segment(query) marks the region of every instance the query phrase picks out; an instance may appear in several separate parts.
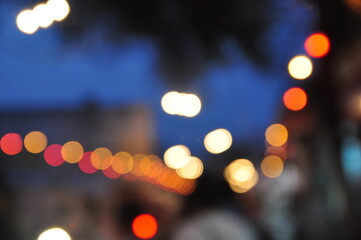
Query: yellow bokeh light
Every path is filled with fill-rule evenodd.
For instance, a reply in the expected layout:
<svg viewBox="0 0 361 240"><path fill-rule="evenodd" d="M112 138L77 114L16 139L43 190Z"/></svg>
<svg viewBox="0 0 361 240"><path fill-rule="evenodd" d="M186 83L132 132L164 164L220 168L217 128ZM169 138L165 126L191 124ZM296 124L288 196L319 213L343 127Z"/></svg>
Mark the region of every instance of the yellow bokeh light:
<svg viewBox="0 0 361 240"><path fill-rule="evenodd" d="M75 141L70 141L63 145L63 146L61 150L61 154L64 160L69 163L78 163L83 156L84 152L84 150L82 146L79 142Z"/></svg>
<svg viewBox="0 0 361 240"><path fill-rule="evenodd" d="M118 152L113 156L112 163L111 162L113 170L120 174L125 174L131 171L133 167L133 159L131 155L129 153L125 152Z"/></svg>
<svg viewBox="0 0 361 240"><path fill-rule="evenodd" d="M51 228L53 229L49 229L40 234L37 240L71 240L71 238L68 233L64 230L60 228Z"/></svg>
<svg viewBox="0 0 361 240"><path fill-rule="evenodd" d="M255 171L253 163L250 160L246 159L238 159L236 160L235 160L227 166L224 173L227 180L229 182L235 185L240 183L245 182L251 179L256 171Z"/></svg>
<svg viewBox="0 0 361 240"><path fill-rule="evenodd" d="M36 32L39 27L39 26L33 11L31 10L22 10L17 16L16 22L19 29L21 31L27 34L32 34Z"/></svg>
<svg viewBox="0 0 361 240"><path fill-rule="evenodd" d="M226 167L224 171L224 175L231 188L234 192L240 193L244 193L248 191L252 188L258 183L258 179L259 179L257 171L256 171L252 162L246 159L239 159L235 160Z"/></svg>
<svg viewBox="0 0 361 240"><path fill-rule="evenodd" d="M176 145L166 150L166 152L164 154L164 160L166 165L170 168L174 169L178 169L184 167L189 162L190 158L190 152L188 148L186 146L182 145Z"/></svg>
<svg viewBox="0 0 361 240"><path fill-rule="evenodd" d="M259 177L257 171L255 171L251 179L250 179L245 182L239 183L240 184L235 184L229 183L229 185L232 190L233 191L237 193L245 193L249 191L251 189L258 183Z"/></svg>
<svg viewBox="0 0 361 240"><path fill-rule="evenodd" d="M38 25L43 28L46 28L50 26L54 20L49 10L48 5L44 4L38 4L33 10L34 16L36 20Z"/></svg>
<svg viewBox="0 0 361 240"><path fill-rule="evenodd" d="M198 158L193 156L189 158L189 160L188 164L183 167L179 169L176 169L176 172L180 177L188 179L196 179L201 176L201 175L203 172L203 164L201 160Z"/></svg>
<svg viewBox="0 0 361 240"><path fill-rule="evenodd" d="M111 166L112 162L112 154L110 150L106 148L102 147L100 147L93 151L90 157L92 165L96 168L102 170L106 169Z"/></svg>
<svg viewBox="0 0 361 240"><path fill-rule="evenodd" d="M231 147L232 143L232 136L228 130L224 129L217 129L207 134L204 140L204 144L206 149L210 152L214 154L217 154L225 151Z"/></svg>
<svg viewBox="0 0 361 240"><path fill-rule="evenodd" d="M308 57L304 56L297 56L293 58L292 58L288 65L288 69L289 73L292 77L296 79L301 80L308 78L311 74L313 70L313 66L311 61Z"/></svg>
<svg viewBox="0 0 361 240"><path fill-rule="evenodd" d="M283 163L282 159L277 156L273 155L270 155L263 159L261 163L261 169L263 173L266 177L273 178L275 178L282 174L283 170Z"/></svg>
<svg viewBox="0 0 361 240"><path fill-rule="evenodd" d="M281 146L287 142L288 138L288 133L287 129L284 125L280 124L274 124L270 126L266 129L265 136L266 140L270 145L275 146Z"/></svg>
<svg viewBox="0 0 361 240"><path fill-rule="evenodd" d="M70 7L67 1L65 0L50 0L47 2L47 6L50 13L53 19L57 21L61 21L67 17L70 11Z"/></svg>
<svg viewBox="0 0 361 240"><path fill-rule="evenodd" d="M43 151L46 148L47 144L47 140L46 135L41 132L37 131L33 131L26 135L24 139L24 145L28 152L29 151L31 153L39 153Z"/></svg>
<svg viewBox="0 0 361 240"><path fill-rule="evenodd" d="M133 167L131 171L131 173L135 176L140 177L144 176L144 174L141 168L141 163L144 158L146 158L147 157L143 154L135 154L133 157L134 163Z"/></svg>

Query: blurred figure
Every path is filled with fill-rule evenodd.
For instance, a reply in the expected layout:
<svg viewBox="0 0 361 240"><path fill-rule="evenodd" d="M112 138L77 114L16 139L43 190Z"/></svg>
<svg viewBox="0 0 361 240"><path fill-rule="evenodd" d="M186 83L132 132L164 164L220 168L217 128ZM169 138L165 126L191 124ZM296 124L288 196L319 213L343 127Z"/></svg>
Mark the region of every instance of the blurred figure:
<svg viewBox="0 0 361 240"><path fill-rule="evenodd" d="M173 240L214 240L254 240L259 239L258 233L256 229L246 217L240 215L240 212L234 202L233 194L226 183L223 178L219 177L209 176L204 175L199 179L196 191L186 199L183 211L184 215L182 221L174 230Z"/></svg>

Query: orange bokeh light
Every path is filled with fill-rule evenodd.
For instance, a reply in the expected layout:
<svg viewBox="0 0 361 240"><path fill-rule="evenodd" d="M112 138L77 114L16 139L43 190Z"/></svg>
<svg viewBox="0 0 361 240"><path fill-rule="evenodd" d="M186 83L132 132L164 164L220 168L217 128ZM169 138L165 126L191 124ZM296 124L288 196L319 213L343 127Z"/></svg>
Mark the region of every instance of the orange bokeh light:
<svg viewBox="0 0 361 240"><path fill-rule="evenodd" d="M288 90L284 93L283 98L284 105L289 109L295 111L301 110L302 109L306 106L307 102L307 96L304 90L300 88L295 87Z"/></svg>
<svg viewBox="0 0 361 240"><path fill-rule="evenodd" d="M8 133L1 138L0 143L2 151L6 154L11 155L15 155L21 152L22 150L23 145L21 136L19 134L15 133Z"/></svg>
<svg viewBox="0 0 361 240"><path fill-rule="evenodd" d="M156 220L152 215L148 214L142 214L138 216L133 220L132 227L133 232L138 238L145 239L149 239L153 237L156 233L158 228L158 225Z"/></svg>
<svg viewBox="0 0 361 240"><path fill-rule="evenodd" d="M311 35L305 40L304 47L308 55L315 58L319 58L324 56L329 52L330 46L330 42L328 38L325 34L320 33L316 33Z"/></svg>

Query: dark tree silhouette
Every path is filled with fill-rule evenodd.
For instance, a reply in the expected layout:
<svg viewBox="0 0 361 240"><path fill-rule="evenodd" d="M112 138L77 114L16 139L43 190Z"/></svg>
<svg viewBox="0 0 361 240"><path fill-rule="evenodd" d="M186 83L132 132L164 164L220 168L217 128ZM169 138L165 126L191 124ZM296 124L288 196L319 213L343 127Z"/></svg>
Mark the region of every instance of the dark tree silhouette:
<svg viewBox="0 0 361 240"><path fill-rule="evenodd" d="M270 22L269 13L272 9L268 0L255 1L251 0L225 0L221 1L211 0L201 0L197 1L187 0L107 0L101 1L90 0L86 1L71 1L72 11L64 25L65 36L69 39L77 39L93 29L98 28L103 37L115 44L120 44L128 37L141 37L150 39L157 47L160 53L160 67L170 80L184 82L191 80L192 76L202 72L204 65L211 60L215 59L219 60L223 58L220 48L222 41L228 38L234 39L245 54L258 65L266 66L267 59L264 49L265 45L264 34L268 29Z"/></svg>

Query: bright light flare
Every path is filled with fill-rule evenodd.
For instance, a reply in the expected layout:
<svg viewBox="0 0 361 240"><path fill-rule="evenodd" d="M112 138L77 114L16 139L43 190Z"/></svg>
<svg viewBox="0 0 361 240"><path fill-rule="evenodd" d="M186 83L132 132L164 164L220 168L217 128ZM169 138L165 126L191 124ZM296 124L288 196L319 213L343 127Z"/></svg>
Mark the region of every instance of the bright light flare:
<svg viewBox="0 0 361 240"><path fill-rule="evenodd" d="M325 34L321 33L315 33L311 35L305 40L304 47L308 55L315 58L319 58L323 57L329 52L330 46L330 42L328 38Z"/></svg>
<svg viewBox="0 0 361 240"><path fill-rule="evenodd" d="M284 93L283 98L284 105L289 109L293 111L297 111L301 110L306 106L307 102L307 96L306 92L303 89L295 87L290 89L289 89Z"/></svg>
<svg viewBox="0 0 361 240"><path fill-rule="evenodd" d="M230 148L230 147L232 143L232 136L228 130L224 129L217 129L207 134L204 140L204 144L206 149L211 153L216 154L223 152Z"/></svg>
<svg viewBox="0 0 361 240"><path fill-rule="evenodd" d="M65 0L49 0L46 4L51 15L55 21L61 21L67 17L70 11L70 7L67 1Z"/></svg>
<svg viewBox="0 0 361 240"><path fill-rule="evenodd" d="M189 162L183 167L179 169L176 169L176 172L180 177L188 179L196 179L200 177L203 172L203 164L201 160L198 158L193 156L189 158Z"/></svg>
<svg viewBox="0 0 361 240"><path fill-rule="evenodd" d="M54 19L51 13L47 4L38 4L33 10L34 18L35 18L38 25L39 26L43 28L46 28L50 26L54 20Z"/></svg>
<svg viewBox="0 0 361 240"><path fill-rule="evenodd" d="M148 214L141 214L134 219L132 223L132 228L133 232L138 238L145 239L149 239L153 237L157 232L158 228L158 225L156 220L152 215Z"/></svg>
<svg viewBox="0 0 361 240"><path fill-rule="evenodd" d="M60 228L51 228L53 229L49 229L40 234L37 240L71 240L71 238L68 233L64 230Z"/></svg>
<svg viewBox="0 0 361 240"><path fill-rule="evenodd" d="M16 23L20 31L27 34L32 34L36 32L39 27L38 22L33 11L28 9L22 11L18 14L16 19Z"/></svg>
<svg viewBox="0 0 361 240"><path fill-rule="evenodd" d="M28 152L29 151L31 153L38 153L43 152L47 145L47 138L44 133L38 131L34 131L27 134L24 139L24 145Z"/></svg>
<svg viewBox="0 0 361 240"><path fill-rule="evenodd" d="M313 65L311 61L308 57L304 56L300 55L302 56L297 56L291 59L291 60L288 65L288 69L289 73L292 77L296 79L301 80L308 78L311 74L313 70Z"/></svg>
<svg viewBox="0 0 361 240"><path fill-rule="evenodd" d="M280 124L273 124L267 128L265 134L266 141L271 145L274 146L281 146L285 144L287 142L288 138L288 133L287 129L284 125Z"/></svg>
<svg viewBox="0 0 361 240"><path fill-rule="evenodd" d="M283 171L283 163L282 159L277 156L273 155L270 155L263 159L261 163L261 169L263 173L266 177L273 178L275 178L281 175Z"/></svg>
<svg viewBox="0 0 361 240"><path fill-rule="evenodd" d="M174 169L178 169L183 167L187 165L190 159L191 154L190 153L189 149L186 146L182 145L176 145L166 150L166 152L164 154L164 160L166 165L170 168Z"/></svg>

